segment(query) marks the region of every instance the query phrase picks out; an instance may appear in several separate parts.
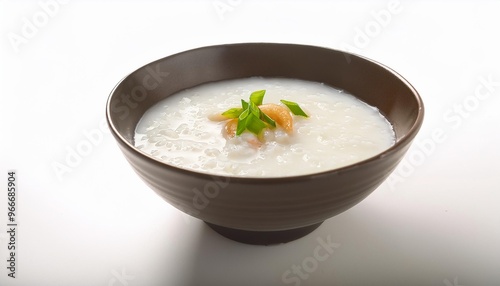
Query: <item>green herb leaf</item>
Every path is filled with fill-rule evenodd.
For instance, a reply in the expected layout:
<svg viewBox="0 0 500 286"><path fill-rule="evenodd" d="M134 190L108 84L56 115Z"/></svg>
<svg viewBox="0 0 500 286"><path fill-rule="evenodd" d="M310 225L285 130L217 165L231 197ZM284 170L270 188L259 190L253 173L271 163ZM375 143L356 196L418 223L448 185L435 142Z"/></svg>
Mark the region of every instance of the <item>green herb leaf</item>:
<svg viewBox="0 0 500 286"><path fill-rule="evenodd" d="M284 100L280 100L281 102L287 106L294 115L302 116L304 117L308 117L308 115L301 109L299 105L295 102Z"/></svg>
<svg viewBox="0 0 500 286"><path fill-rule="evenodd" d="M256 116L252 113L250 113L248 117L246 119L246 129L247 129L251 132L257 135L259 135L263 129L267 127L267 126L260 118Z"/></svg>
<svg viewBox="0 0 500 286"><path fill-rule="evenodd" d="M258 105L254 104L251 100L250 102L249 109L250 111L255 117L260 118L261 111L260 110L257 106Z"/></svg>
<svg viewBox="0 0 500 286"><path fill-rule="evenodd" d="M252 101L248 102L242 101L242 106L247 108L240 113L238 119L238 123L236 133L236 135L240 135L246 130L247 130L257 135L259 135L263 129L267 127L267 125L261 118L263 115L267 117L263 112L261 112L257 105Z"/></svg>
<svg viewBox="0 0 500 286"><path fill-rule="evenodd" d="M263 129L270 127L276 127L276 122L263 112L262 112L258 106L262 104L266 90L260 90L251 93L250 97L248 102L242 99L241 102L241 108L232 108L221 114L229 118L238 118L238 122L237 126L236 135L241 135L246 130L247 130L259 136ZM309 117L300 107L297 103L285 100L280 101L287 106L294 115Z"/></svg>
<svg viewBox="0 0 500 286"><path fill-rule="evenodd" d="M256 105L258 106L262 104L264 96L266 91L264 90L258 90L260 91L255 91L251 93L250 98L250 102L252 102Z"/></svg>
<svg viewBox="0 0 500 286"><path fill-rule="evenodd" d="M249 109L245 109L240 115L238 118L238 122L237 126L236 135L241 135L246 129L246 122L249 115L250 114Z"/></svg>
<svg viewBox="0 0 500 286"><path fill-rule="evenodd" d="M276 126L276 122L263 112L261 111L260 115L260 119L265 122L269 124L271 127L275 128Z"/></svg>
<svg viewBox="0 0 500 286"><path fill-rule="evenodd" d="M238 119L238 121L236 133L237 136L241 135L246 129L246 118L242 120L240 119Z"/></svg>
<svg viewBox="0 0 500 286"><path fill-rule="evenodd" d="M243 111L243 109L241 108L232 108L226 111L221 114L222 115L226 117L231 119L234 118L238 118Z"/></svg>
<svg viewBox="0 0 500 286"><path fill-rule="evenodd" d="M242 99L241 101L243 111L244 110L248 109L249 103L245 101Z"/></svg>

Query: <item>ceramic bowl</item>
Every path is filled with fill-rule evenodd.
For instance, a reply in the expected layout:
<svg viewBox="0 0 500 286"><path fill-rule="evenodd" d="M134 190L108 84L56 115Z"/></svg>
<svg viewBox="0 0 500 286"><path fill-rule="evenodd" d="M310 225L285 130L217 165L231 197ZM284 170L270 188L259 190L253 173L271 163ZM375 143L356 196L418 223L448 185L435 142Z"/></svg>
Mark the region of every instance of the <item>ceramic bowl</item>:
<svg viewBox="0 0 500 286"><path fill-rule="evenodd" d="M296 239L312 231L324 221L352 207L364 199L388 177L403 157L417 133L423 121L424 110L422 101L416 90L400 75L386 66L361 56L327 48L293 44L259 43L243 43L203 47L175 54L150 63L134 71L119 82L112 91L107 103L106 116L111 131L125 157L142 180L161 197L178 209L204 221L216 231L227 237L244 243L261 244L281 243ZM383 152L370 158L345 167L317 173L290 177L268 178L249 178L211 175L179 168L160 161L134 147L134 132L137 124L146 110L161 100L178 92L204 83L255 76L292 78L320 82L345 91L378 109L393 125L396 135L396 144Z"/></svg>

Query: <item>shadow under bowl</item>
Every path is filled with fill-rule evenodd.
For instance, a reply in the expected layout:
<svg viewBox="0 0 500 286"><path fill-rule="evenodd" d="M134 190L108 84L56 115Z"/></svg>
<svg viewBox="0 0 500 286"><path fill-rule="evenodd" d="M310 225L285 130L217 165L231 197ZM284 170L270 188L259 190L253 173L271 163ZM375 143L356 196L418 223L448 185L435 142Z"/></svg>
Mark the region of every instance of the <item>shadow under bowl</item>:
<svg viewBox="0 0 500 286"><path fill-rule="evenodd" d="M184 212L204 221L220 234L237 241L254 244L272 244L290 241L306 235L324 221L352 207L364 199L388 177L403 157L422 124L424 112L423 104L416 90L401 76L384 65L358 55L321 47L291 44L259 43L243 43L203 47L175 54L150 63L129 74L117 84L109 97L106 108L106 117L112 133L125 157L143 181L170 204ZM380 154L348 166L319 173L288 177L267 178L218 176L183 169L160 161L134 147L134 134L136 126L145 112L158 102L179 91L206 83L254 76L291 78L319 82L346 91L379 110L393 126L396 136L396 144Z"/></svg>

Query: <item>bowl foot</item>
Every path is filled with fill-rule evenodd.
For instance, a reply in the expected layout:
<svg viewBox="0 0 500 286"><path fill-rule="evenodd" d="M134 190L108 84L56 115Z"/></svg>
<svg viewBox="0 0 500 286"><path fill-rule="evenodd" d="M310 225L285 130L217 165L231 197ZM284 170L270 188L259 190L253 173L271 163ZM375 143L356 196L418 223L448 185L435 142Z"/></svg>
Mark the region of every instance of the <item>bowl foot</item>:
<svg viewBox="0 0 500 286"><path fill-rule="evenodd" d="M250 231L244 230L234 229L213 224L206 222L205 223L215 231L225 237L235 241L247 244L258 245L268 245L284 243L292 241L302 237L310 233L317 228L322 224L322 222L318 223L308 226L294 229L278 231Z"/></svg>

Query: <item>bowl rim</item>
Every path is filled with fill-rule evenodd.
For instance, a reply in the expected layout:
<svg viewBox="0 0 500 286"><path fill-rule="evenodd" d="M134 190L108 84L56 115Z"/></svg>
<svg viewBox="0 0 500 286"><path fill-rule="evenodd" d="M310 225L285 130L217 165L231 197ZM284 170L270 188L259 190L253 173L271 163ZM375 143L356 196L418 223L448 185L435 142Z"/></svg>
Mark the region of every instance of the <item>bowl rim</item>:
<svg viewBox="0 0 500 286"><path fill-rule="evenodd" d="M118 139L120 143L131 151L140 155L149 162L154 164L184 175L195 175L197 178L224 181L230 179L232 183L257 183L268 184L310 180L325 176L329 176L350 171L362 165L369 164L388 156L398 151L400 147L411 143L411 142L417 134L423 123L425 110L423 101L418 92L408 80L394 70L379 62L361 55L328 47L301 44L287 43L259 42L246 42L244 43L237 43L221 44L204 46L175 53L158 59L141 66L123 77L114 87L111 91L106 102L106 121L114 137ZM394 144L380 153L360 161L338 168L317 172L298 175L277 177L266 177L238 176L214 174L192 170L169 164L146 153L138 149L122 136L113 123L111 108L111 102L114 97L116 89L130 76L139 70L153 64L182 54L204 49L234 46L244 46L247 45L260 45L293 46L308 48L318 48L342 53L345 55L367 61L379 66L396 77L406 86L410 89L416 102L418 107L417 116L412 126L404 136L396 140Z"/></svg>

